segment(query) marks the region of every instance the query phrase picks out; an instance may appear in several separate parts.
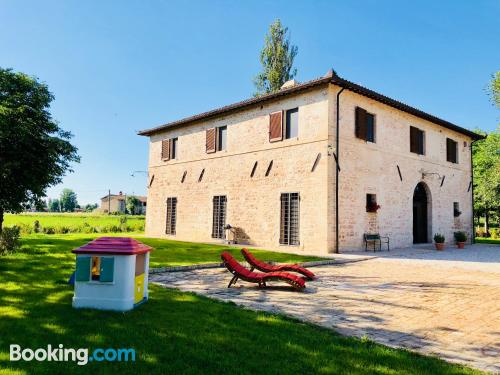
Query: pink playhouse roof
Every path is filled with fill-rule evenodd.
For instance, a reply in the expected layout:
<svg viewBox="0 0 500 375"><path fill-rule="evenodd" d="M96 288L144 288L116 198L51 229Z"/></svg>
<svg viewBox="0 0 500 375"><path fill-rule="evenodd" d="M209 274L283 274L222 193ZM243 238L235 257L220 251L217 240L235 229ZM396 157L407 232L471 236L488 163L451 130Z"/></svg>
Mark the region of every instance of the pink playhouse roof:
<svg viewBox="0 0 500 375"><path fill-rule="evenodd" d="M131 255L147 253L152 250L152 248L134 239L125 237L100 237L76 249L72 250L73 253L78 254L96 254L119 255Z"/></svg>

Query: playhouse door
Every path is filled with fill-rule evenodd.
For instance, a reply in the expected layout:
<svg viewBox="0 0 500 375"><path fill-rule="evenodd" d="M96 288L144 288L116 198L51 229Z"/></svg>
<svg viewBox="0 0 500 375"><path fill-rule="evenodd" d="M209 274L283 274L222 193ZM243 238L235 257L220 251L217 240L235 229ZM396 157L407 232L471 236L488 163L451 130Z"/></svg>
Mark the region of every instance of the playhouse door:
<svg viewBox="0 0 500 375"><path fill-rule="evenodd" d="M134 290L134 303L137 303L143 300L144 296L144 288L145 266L145 254L137 254L136 257L135 275Z"/></svg>
<svg viewBox="0 0 500 375"><path fill-rule="evenodd" d="M137 303L141 301L144 297L144 273L135 277L135 286L134 299L134 303Z"/></svg>

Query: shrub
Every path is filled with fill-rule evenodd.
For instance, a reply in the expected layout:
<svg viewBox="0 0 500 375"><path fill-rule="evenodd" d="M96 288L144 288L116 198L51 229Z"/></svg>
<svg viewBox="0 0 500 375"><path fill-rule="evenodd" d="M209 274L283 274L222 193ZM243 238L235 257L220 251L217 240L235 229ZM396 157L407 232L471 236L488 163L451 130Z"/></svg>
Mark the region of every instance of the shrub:
<svg viewBox="0 0 500 375"><path fill-rule="evenodd" d="M476 230L476 237L486 237L486 234L483 228L479 227Z"/></svg>
<svg viewBox="0 0 500 375"><path fill-rule="evenodd" d="M20 234L20 227L16 226L11 227L4 227L0 236L0 255L6 255L13 252L17 251L20 246L19 240Z"/></svg>
<svg viewBox="0 0 500 375"><path fill-rule="evenodd" d="M33 232L36 233L40 233L41 231L41 226L39 220L35 220L33 224Z"/></svg>
<svg viewBox="0 0 500 375"><path fill-rule="evenodd" d="M490 229L490 235L492 239L496 239L500 238L500 236L499 229L497 228L493 229Z"/></svg>
<svg viewBox="0 0 500 375"><path fill-rule="evenodd" d="M20 233L25 234L31 234L33 231L33 226L30 225L25 223L21 223L16 225L17 226L20 228Z"/></svg>
<svg viewBox="0 0 500 375"><path fill-rule="evenodd" d="M444 235L437 233L434 235L434 239L435 243L443 243L445 242L445 238Z"/></svg>
<svg viewBox="0 0 500 375"><path fill-rule="evenodd" d="M46 226L42 228L44 229L42 230L44 234L55 234L55 232L56 232L54 227L50 226Z"/></svg>
<svg viewBox="0 0 500 375"><path fill-rule="evenodd" d="M456 242L466 242L467 240L467 234L463 231L456 231L458 232L454 232L454 237Z"/></svg>

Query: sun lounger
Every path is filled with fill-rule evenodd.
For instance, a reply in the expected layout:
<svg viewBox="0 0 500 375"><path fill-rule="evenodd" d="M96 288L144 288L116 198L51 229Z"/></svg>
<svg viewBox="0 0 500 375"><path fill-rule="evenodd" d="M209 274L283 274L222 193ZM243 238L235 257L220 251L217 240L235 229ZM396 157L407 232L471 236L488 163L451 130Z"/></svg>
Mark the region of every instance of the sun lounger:
<svg viewBox="0 0 500 375"><path fill-rule="evenodd" d="M296 272L301 274L305 276L309 280L315 279L315 275L307 269L296 264L271 265L255 258L255 256L246 249L242 249L241 252L245 259L250 264L252 268L250 270L251 272L255 268L263 272L278 272L283 271Z"/></svg>
<svg viewBox="0 0 500 375"><path fill-rule="evenodd" d="M233 277L229 283L228 288L235 284L238 279L240 279L248 282L257 283L261 287L267 287L266 282L279 280L287 283L297 290L301 290L305 288L305 282L303 278L286 272L281 272L259 273L250 271L242 265L228 252L224 252L220 255L222 260L227 269L233 274Z"/></svg>

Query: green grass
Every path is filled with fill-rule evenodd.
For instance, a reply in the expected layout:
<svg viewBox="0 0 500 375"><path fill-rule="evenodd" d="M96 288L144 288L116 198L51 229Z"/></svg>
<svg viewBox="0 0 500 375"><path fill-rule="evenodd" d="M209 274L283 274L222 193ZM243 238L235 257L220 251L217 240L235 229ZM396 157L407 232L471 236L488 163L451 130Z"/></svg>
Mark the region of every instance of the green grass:
<svg viewBox="0 0 500 375"><path fill-rule="evenodd" d="M147 244L155 249L151 254L151 267L168 266L173 266L221 262L220 255L223 250L229 252L239 260L243 261L244 259L240 252L241 248L218 245L184 242L159 239L136 237L139 240ZM319 260L323 260L323 258L312 256L307 256L252 249L252 252L260 259L267 261L274 261L282 263L293 263Z"/></svg>
<svg viewBox="0 0 500 375"><path fill-rule="evenodd" d="M27 224L32 226L35 220L38 220L42 226L60 226L64 225L69 227L83 225L85 222L91 226L118 225L120 224L120 216L88 213L23 213L21 214L6 214L4 225L9 226L23 224ZM135 216L127 215L127 224L144 223L144 216Z"/></svg>
<svg viewBox="0 0 500 375"><path fill-rule="evenodd" d="M32 235L23 239L22 252L0 258L0 372L16 374L33 373L40 374L87 373L110 374L199 374L203 373L278 374L324 373L381 374L464 374L479 373L464 367L450 364L436 358L422 356L408 351L393 349L365 340L343 337L329 330L276 315L242 309L233 304L219 302L192 294L150 286L150 301L129 313L119 313L82 309L77 311L71 307L72 288L66 281L74 266L74 256L69 251L96 236L90 235L70 235L52 236ZM136 362L92 362L85 366L62 362L9 362L8 348L13 342L25 348L36 348L62 344L67 348L134 348L137 353ZM174 263L181 262L181 244L178 243L177 256L170 259ZM300 294L291 291L290 298L300 298ZM145 242L160 244L159 240L145 239ZM212 249L202 249L211 259ZM156 253L170 251L168 245Z"/></svg>
<svg viewBox="0 0 500 375"><path fill-rule="evenodd" d="M475 240L476 243L491 244L499 244L500 246L500 238L495 239L489 238L476 237Z"/></svg>

